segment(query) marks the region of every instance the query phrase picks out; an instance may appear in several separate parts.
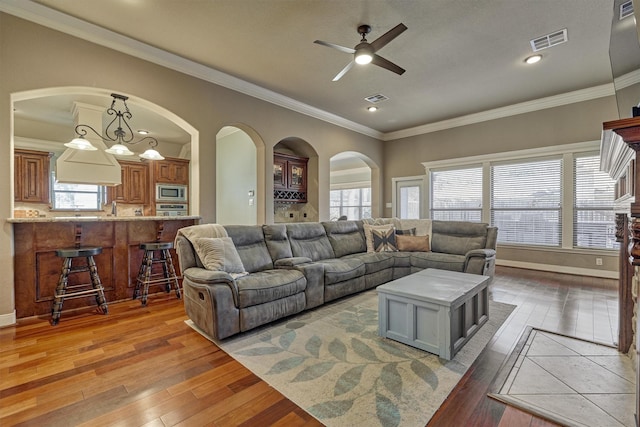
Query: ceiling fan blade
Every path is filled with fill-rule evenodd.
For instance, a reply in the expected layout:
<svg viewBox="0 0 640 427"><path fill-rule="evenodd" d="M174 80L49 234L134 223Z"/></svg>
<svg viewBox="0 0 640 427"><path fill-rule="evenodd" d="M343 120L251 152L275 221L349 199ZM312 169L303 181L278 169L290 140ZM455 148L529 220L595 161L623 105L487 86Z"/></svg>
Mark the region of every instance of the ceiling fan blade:
<svg viewBox="0 0 640 427"><path fill-rule="evenodd" d="M374 50L374 52L379 50L398 36L408 28L404 24L400 23L395 27L390 30L372 42L370 44Z"/></svg>
<svg viewBox="0 0 640 427"><path fill-rule="evenodd" d="M347 73L353 66L355 62L355 60L352 60L334 77L332 81L337 81Z"/></svg>
<svg viewBox="0 0 640 427"><path fill-rule="evenodd" d="M378 55L374 54L373 59L371 63L386 69L400 75L402 75L406 70L393 63Z"/></svg>
<svg viewBox="0 0 640 427"><path fill-rule="evenodd" d="M324 46L328 47L333 48L342 52L350 54L356 53L354 49L345 47L335 44L319 40L315 40L314 43Z"/></svg>

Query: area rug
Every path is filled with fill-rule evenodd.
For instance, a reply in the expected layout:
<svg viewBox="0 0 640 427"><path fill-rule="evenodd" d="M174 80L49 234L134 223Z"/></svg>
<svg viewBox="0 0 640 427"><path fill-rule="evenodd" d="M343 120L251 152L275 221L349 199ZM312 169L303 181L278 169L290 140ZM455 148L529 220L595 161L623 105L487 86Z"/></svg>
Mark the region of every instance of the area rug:
<svg viewBox="0 0 640 427"><path fill-rule="evenodd" d="M516 306L490 301L490 319L456 355L452 360L448 361L437 356L378 336L377 293L372 290L305 312L294 317L215 343L258 376L327 426L424 426ZM196 329L192 322L186 321Z"/></svg>
<svg viewBox="0 0 640 427"><path fill-rule="evenodd" d="M564 426L587 427L635 427L635 374L631 358L609 345L600 344L534 328L528 327L496 378L492 392L489 396L502 402Z"/></svg>

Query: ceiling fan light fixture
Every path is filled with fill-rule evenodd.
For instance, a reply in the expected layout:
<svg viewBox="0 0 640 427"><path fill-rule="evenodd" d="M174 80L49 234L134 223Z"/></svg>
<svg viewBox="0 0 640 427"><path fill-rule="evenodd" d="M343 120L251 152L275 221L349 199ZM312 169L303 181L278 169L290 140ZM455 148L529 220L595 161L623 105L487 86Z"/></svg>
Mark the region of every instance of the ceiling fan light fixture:
<svg viewBox="0 0 640 427"><path fill-rule="evenodd" d="M368 64L372 62L373 58L373 51L371 47L368 43L362 43L356 46L355 58L355 62L362 65Z"/></svg>

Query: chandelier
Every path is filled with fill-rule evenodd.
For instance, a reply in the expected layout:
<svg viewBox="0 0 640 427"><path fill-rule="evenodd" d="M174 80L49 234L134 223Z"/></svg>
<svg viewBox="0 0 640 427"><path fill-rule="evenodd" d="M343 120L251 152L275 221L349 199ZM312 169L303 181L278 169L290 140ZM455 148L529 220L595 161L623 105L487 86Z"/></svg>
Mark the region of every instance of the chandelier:
<svg viewBox="0 0 640 427"><path fill-rule="evenodd" d="M126 156L134 155L134 152L130 151L126 145L135 145L146 141L151 147L138 157L150 160L162 160L165 158L154 148L158 146L158 142L155 138L148 136L144 137L137 141L133 141L134 137L133 132L128 122L132 118L132 114L129 109L126 102L129 97L112 93L113 100L110 107L106 111L108 115L115 116L112 121L108 124L104 132L104 136L102 135L89 125L79 124L75 127L76 138L64 145L69 148L90 151L98 150L85 137L90 130L105 143L114 142L116 143L104 151L108 153ZM118 100L122 101L124 111L114 108ZM115 130L111 129L117 121L117 127Z"/></svg>

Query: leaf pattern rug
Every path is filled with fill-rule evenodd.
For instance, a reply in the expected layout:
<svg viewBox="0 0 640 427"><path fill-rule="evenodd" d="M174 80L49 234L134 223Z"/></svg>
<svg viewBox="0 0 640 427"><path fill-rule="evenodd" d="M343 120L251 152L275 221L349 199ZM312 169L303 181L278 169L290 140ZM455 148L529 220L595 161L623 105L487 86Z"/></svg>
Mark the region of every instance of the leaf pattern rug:
<svg viewBox="0 0 640 427"><path fill-rule="evenodd" d="M458 353L451 361L441 359L436 355L378 336L378 303L376 290L370 290L320 307L225 340L215 343L254 373L327 426L424 426L516 306L490 301L490 319ZM188 324L196 329L192 322L188 320Z"/></svg>

